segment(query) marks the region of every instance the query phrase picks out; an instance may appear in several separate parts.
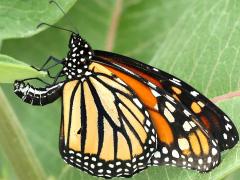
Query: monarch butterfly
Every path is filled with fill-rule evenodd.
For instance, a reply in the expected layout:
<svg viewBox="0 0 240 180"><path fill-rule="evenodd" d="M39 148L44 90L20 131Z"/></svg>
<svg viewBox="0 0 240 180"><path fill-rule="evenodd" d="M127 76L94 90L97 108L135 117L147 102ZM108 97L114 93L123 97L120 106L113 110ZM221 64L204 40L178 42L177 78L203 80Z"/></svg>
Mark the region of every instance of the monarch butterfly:
<svg viewBox="0 0 240 180"><path fill-rule="evenodd" d="M150 166L161 165L169 165L192 169L202 172L208 172L220 164L220 152L233 147L239 140L238 132L229 117L208 99L192 87L174 76L148 65L127 57L109 52L93 50L88 42L81 37L78 33L72 32L69 42L69 51L67 57L62 60L50 57L40 70L46 70L50 74L46 66L50 60L62 65L62 69L55 78L54 83L39 89L22 80L16 80L14 84L14 91L24 102L34 105L42 106L54 102L57 98L62 98L62 111L59 144L59 151L65 162L92 175L105 178L122 177L130 177ZM64 76L65 80L59 82L58 78Z"/></svg>

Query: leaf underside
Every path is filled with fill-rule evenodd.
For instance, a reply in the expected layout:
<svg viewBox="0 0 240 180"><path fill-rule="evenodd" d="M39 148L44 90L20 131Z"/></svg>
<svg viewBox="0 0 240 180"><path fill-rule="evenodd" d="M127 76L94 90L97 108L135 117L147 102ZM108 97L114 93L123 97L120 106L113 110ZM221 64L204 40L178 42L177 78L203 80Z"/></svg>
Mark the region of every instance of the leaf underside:
<svg viewBox="0 0 240 180"><path fill-rule="evenodd" d="M20 61L18 61L8 56L4 55L0 55L0 70L1 74L0 79L0 83L12 83L17 79L24 79L34 77L44 77L46 74L46 72L41 72L34 69L27 64L24 63Z"/></svg>

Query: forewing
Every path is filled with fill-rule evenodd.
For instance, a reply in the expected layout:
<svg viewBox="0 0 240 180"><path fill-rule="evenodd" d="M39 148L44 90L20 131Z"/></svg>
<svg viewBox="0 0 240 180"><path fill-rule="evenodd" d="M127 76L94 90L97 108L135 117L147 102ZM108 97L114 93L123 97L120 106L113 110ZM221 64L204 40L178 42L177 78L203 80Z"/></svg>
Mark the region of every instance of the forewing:
<svg viewBox="0 0 240 180"><path fill-rule="evenodd" d="M220 153L217 144L210 134L207 133L198 122L197 117L191 113L179 102L174 99L171 94L159 88L151 82L136 74L132 71L121 66L118 66L109 62L105 62L101 61L107 69L111 71L115 75L126 83L136 94L147 109L150 115L150 117L158 136L158 148L154 155L149 162L149 165L159 165L164 164L190 168L205 172L208 171L217 166L220 160Z"/></svg>
<svg viewBox="0 0 240 180"><path fill-rule="evenodd" d="M101 51L96 51L95 53L97 57L99 57L103 59L122 66L143 77L157 86L171 94L174 98L183 104L191 113L195 115L202 126L207 129L209 133L211 133L213 137L216 141L221 151L231 148L238 142L239 138L236 128L228 116L220 109L208 99L203 95L195 89L186 83L171 75L165 72L147 65L135 60L119 55L105 52Z"/></svg>

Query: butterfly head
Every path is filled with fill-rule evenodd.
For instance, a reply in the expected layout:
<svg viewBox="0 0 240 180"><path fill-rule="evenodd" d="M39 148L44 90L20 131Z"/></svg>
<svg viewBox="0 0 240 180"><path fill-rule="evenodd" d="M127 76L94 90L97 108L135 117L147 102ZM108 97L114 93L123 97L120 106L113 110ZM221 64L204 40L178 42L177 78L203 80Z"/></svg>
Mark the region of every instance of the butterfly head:
<svg viewBox="0 0 240 180"><path fill-rule="evenodd" d="M79 34L73 33L72 34L69 41L69 50L68 55L64 60L64 64L63 71L68 78L69 79L75 79L81 77L87 70L91 60L93 56L93 51L88 42L83 39Z"/></svg>

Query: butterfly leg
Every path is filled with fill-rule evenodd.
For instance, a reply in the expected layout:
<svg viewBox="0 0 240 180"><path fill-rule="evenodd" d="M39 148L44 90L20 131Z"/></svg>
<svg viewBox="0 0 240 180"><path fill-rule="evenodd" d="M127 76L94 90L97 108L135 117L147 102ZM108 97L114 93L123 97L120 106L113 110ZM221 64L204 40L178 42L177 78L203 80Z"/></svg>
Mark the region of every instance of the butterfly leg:
<svg viewBox="0 0 240 180"><path fill-rule="evenodd" d="M48 70L53 67L54 67L59 64L62 64L62 61L52 56L49 56L49 57L39 70L41 71ZM45 68L46 66L50 61L54 61L55 63L55 64L47 68Z"/></svg>
<svg viewBox="0 0 240 180"><path fill-rule="evenodd" d="M47 85L51 85L50 84L39 78L28 78L23 80L22 81L22 82L30 80L37 80Z"/></svg>
<svg viewBox="0 0 240 180"><path fill-rule="evenodd" d="M64 72L60 71L54 78L54 82L51 84L56 84L57 81L59 77L62 77L66 75L62 73Z"/></svg>
<svg viewBox="0 0 240 180"><path fill-rule="evenodd" d="M49 69L50 69L60 64L62 64L62 61L52 56L49 56L49 57L46 61L42 66L40 69L33 66L30 66L33 68L37 70L38 71L46 71L49 77L55 79L56 77L51 75L49 71ZM47 64L51 61L52 61L56 62L52 65L46 68Z"/></svg>

